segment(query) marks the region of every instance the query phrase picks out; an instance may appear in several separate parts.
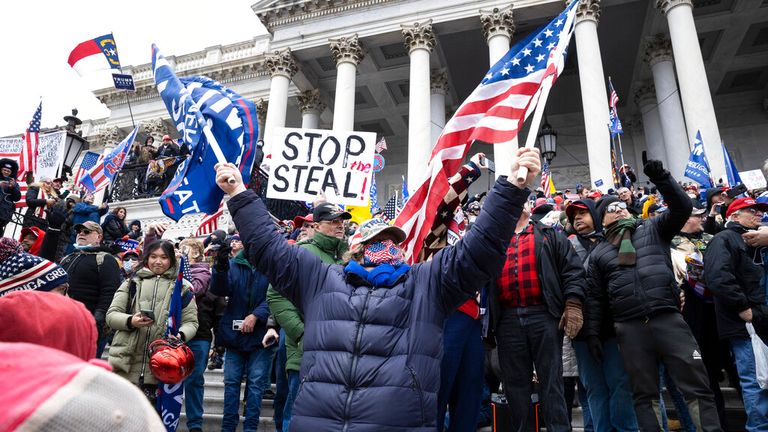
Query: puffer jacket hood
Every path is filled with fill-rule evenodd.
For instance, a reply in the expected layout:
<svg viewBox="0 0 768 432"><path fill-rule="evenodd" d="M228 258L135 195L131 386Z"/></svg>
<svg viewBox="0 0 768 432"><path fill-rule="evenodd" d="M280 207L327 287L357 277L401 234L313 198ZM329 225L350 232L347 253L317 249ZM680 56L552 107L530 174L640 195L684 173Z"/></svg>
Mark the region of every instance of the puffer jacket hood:
<svg viewBox="0 0 768 432"><path fill-rule="evenodd" d="M588 199L581 199L571 203L568 208L570 209L572 206L579 205L586 207L589 211L592 217L595 230L593 231L596 233L600 233L603 229L602 223L602 219L598 213L596 204L594 200ZM574 212L566 209L566 213L568 218L569 223L573 226L574 218Z"/></svg>

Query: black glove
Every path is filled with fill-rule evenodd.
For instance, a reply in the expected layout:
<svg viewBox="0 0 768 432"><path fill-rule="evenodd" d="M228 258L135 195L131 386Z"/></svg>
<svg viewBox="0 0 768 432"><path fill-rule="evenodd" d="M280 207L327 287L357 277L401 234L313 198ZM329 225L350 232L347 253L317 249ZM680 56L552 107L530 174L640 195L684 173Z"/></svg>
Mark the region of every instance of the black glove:
<svg viewBox="0 0 768 432"><path fill-rule="evenodd" d="M588 336L586 340L587 346L590 353L598 362L602 362L603 358L603 352L602 343L597 336Z"/></svg>
<svg viewBox="0 0 768 432"><path fill-rule="evenodd" d="M99 339L103 338L106 333L107 326L106 325L106 319L105 312L101 310L96 310L94 313L94 319L96 323L96 327L98 334Z"/></svg>
<svg viewBox="0 0 768 432"><path fill-rule="evenodd" d="M219 272L225 272L229 270L229 257L231 252L231 248L228 244L224 244L218 249L216 257L214 261L214 269Z"/></svg>
<svg viewBox="0 0 768 432"><path fill-rule="evenodd" d="M663 178L670 173L666 170L665 170L662 162L658 160L648 160L644 167L644 172L651 180Z"/></svg>
<svg viewBox="0 0 768 432"><path fill-rule="evenodd" d="M65 202L61 201L53 206L51 210L48 212L48 222L49 228L56 230L60 230L62 225L66 220L68 214Z"/></svg>

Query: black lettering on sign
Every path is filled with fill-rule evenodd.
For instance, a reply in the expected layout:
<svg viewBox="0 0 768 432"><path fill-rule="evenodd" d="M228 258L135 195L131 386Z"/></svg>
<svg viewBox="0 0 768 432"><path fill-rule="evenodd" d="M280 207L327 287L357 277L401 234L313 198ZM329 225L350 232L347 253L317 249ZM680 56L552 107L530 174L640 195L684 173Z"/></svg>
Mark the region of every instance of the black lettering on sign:
<svg viewBox="0 0 768 432"><path fill-rule="evenodd" d="M310 163L312 159L312 152L314 141L315 138L319 138L323 135L317 133L309 132L305 132L305 136L309 138L308 148L307 153L307 158L305 162Z"/></svg>
<svg viewBox="0 0 768 432"><path fill-rule="evenodd" d="M320 163L329 166L335 163L339 156L341 151L341 145L337 139L332 136L328 136L323 142L320 147L318 153L318 159ZM330 141L332 141L334 154L331 159L325 162L323 156L323 152L326 147L326 144Z"/></svg>
<svg viewBox="0 0 768 432"><path fill-rule="evenodd" d="M344 195L342 195L346 198L357 198L358 195L349 191L351 180L352 182L352 173L347 171L346 175L344 189Z"/></svg>
<svg viewBox="0 0 768 432"><path fill-rule="evenodd" d="M365 143L363 139L359 136L355 135L350 135L347 139L346 143L346 147L343 162L343 168L347 168L348 160L349 156L355 156L360 155L364 152L365 148ZM357 150L352 150L353 146L357 147ZM355 141L358 144L354 144Z"/></svg>
<svg viewBox="0 0 768 432"><path fill-rule="evenodd" d="M329 188L333 189L336 195L338 195L338 185L332 170L327 170L321 187L321 191L325 191Z"/></svg>
<svg viewBox="0 0 768 432"><path fill-rule="evenodd" d="M295 132L291 132L286 135L284 144L286 148L282 151L283 157L287 160L295 160L298 156L298 149L296 145L290 142L290 138L298 137L301 141L301 134ZM286 150L290 150L293 156L289 156L286 152Z"/></svg>
<svg viewBox="0 0 768 432"><path fill-rule="evenodd" d="M296 170L296 174L294 186L294 193L298 193L299 187L299 185L301 181L301 177L302 171L306 170L309 166L301 165L294 165L290 168Z"/></svg>
<svg viewBox="0 0 768 432"><path fill-rule="evenodd" d="M288 183L287 179L283 176L282 171L288 171L288 165L280 165L275 168L273 175L275 176L276 181L273 185L274 190L278 192L286 192L288 188ZM278 185L278 182L282 182L281 186Z"/></svg>
<svg viewBox="0 0 768 432"><path fill-rule="evenodd" d="M313 182L319 182L319 178L315 176L317 172L322 171L324 167L318 166L314 166L309 169L304 189L304 193L313 195L317 195L316 189L311 186Z"/></svg>

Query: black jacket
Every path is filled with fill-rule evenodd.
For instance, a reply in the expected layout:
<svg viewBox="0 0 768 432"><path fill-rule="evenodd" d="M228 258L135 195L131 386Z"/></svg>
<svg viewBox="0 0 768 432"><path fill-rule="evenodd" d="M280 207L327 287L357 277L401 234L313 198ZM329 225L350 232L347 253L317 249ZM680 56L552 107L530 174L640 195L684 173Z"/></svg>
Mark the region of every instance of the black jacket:
<svg viewBox="0 0 768 432"><path fill-rule="evenodd" d="M47 199L38 199L39 191L39 187L30 185L27 190L25 197L25 200L27 204L27 209L25 213L23 225L25 226L37 226L45 231L48 228L46 220L38 217L34 214L38 207L45 206L47 205Z"/></svg>
<svg viewBox="0 0 768 432"><path fill-rule="evenodd" d="M19 201L21 198L20 190L18 184L14 182L12 187L9 182L6 186L0 186L0 224L4 225L10 221L15 210L15 202ZM12 166L10 177L0 177L0 181L10 182L11 180L15 180L17 174L18 168L17 162L7 158L0 159L0 165L4 165L7 164Z"/></svg>
<svg viewBox="0 0 768 432"><path fill-rule="evenodd" d="M574 298L584 303L586 287L585 273L580 259L565 235L548 226L538 223L534 223L534 245L537 273L548 312L559 320L563 312L566 298ZM498 300L499 289L494 280L491 286L489 301L491 312L492 328L496 329L501 317L501 306Z"/></svg>
<svg viewBox="0 0 768 432"><path fill-rule="evenodd" d="M104 241L107 242L113 242L122 238L130 232L124 221L114 214L108 214L105 218L104 222L102 225Z"/></svg>
<svg viewBox="0 0 768 432"><path fill-rule="evenodd" d="M67 272L69 276L69 285L68 296L80 302L93 314L97 321L103 321L116 291L122 282L120 267L115 257L110 254L110 250L104 247L93 247L86 252L78 251L70 254L62 259L61 265ZM104 253L102 266L97 265L97 253Z"/></svg>
<svg viewBox="0 0 768 432"><path fill-rule="evenodd" d="M744 321L739 318L738 313L752 307L766 304L766 297L765 288L760 284L764 271L759 249L748 246L740 236L748 230L740 225L729 223L727 228L716 235L708 245L704 258L704 274L707 286L713 293L717 320L718 333L721 338L740 337L748 337Z"/></svg>
<svg viewBox="0 0 768 432"><path fill-rule="evenodd" d="M692 210L690 199L669 173L665 172L663 178L651 179L665 198L669 210L660 215L637 223L637 227L632 235L632 242L636 250L636 266L618 266L618 248L608 241L600 243L591 254L587 277L588 285L586 326L590 329L600 329L603 324L604 314L609 310L614 322L621 322L644 317L649 317L662 312L679 312L679 288L676 283L671 262L670 242L685 224Z"/></svg>

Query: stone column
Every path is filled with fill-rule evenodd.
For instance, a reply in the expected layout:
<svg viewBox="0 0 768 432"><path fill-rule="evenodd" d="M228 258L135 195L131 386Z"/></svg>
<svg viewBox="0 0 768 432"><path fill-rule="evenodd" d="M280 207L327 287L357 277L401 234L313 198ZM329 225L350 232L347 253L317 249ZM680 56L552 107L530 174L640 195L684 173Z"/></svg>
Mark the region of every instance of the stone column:
<svg viewBox="0 0 768 432"><path fill-rule="evenodd" d="M488 46L489 52L490 66L492 66L508 52L510 48L511 39L515 30L513 10L511 4L508 8L495 8L491 10L480 10L480 16L481 24ZM496 143L493 147L493 159L496 165L496 176L505 175L510 175L509 169L511 165L511 160L515 151L518 147L518 139L516 138L511 141L502 143Z"/></svg>
<svg viewBox="0 0 768 432"><path fill-rule="evenodd" d="M600 13L600 0L576 0L580 2L576 7L575 37L577 46L579 74L587 143L591 185L605 192L613 186L610 151L611 147L610 134L608 129L609 115L605 77L602 66L602 62L597 30Z"/></svg>
<svg viewBox="0 0 768 432"><path fill-rule="evenodd" d="M662 161L668 167L668 161L659 110L657 106L656 93L655 89L652 83L642 83L635 89L635 102L641 112L647 155L648 159L657 159ZM643 164L641 159L640 164ZM640 167L641 172L643 167Z"/></svg>
<svg viewBox="0 0 768 432"><path fill-rule="evenodd" d="M320 121L320 113L324 110L325 106L323 102L320 99L319 88L301 93L298 97L299 108L302 115L302 128L311 129L318 129Z"/></svg>
<svg viewBox="0 0 768 432"><path fill-rule="evenodd" d="M686 131L686 126L679 95L674 69L671 42L662 35L657 35L646 43L645 60L652 70L658 108L669 166L669 170L676 179L682 179L690 153L689 140Z"/></svg>
<svg viewBox="0 0 768 432"><path fill-rule="evenodd" d="M431 94L430 105L431 127L431 149L435 145L446 123L446 111L445 102L448 89L447 71L443 69L437 71L433 71L430 80Z"/></svg>
<svg viewBox="0 0 768 432"><path fill-rule="evenodd" d="M284 127L286 119L289 85L292 77L297 71L297 67L289 48L287 48L266 57L265 66L271 75L269 102L266 117L263 137L264 141L264 157L271 156L272 146L272 138L275 128Z"/></svg>
<svg viewBox="0 0 768 432"><path fill-rule="evenodd" d="M435 38L430 19L425 22L401 26L406 45L409 50L410 64L408 140L408 187L413 190L419 187L426 176L426 169L430 156L432 143L430 122L431 118L430 109L430 54L435 45Z"/></svg>
<svg viewBox="0 0 768 432"><path fill-rule="evenodd" d="M716 181L720 178L726 179L723 153L721 147L721 139L700 47L693 15L693 0L656 0L656 5L667 18L678 78L688 137L692 140L696 137L696 132L700 130L706 154L713 177Z"/></svg>
<svg viewBox="0 0 768 432"><path fill-rule="evenodd" d="M337 72L333 119L333 130L353 131L354 127L354 117L357 67L362 60L364 55L363 47L358 40L358 36L355 34L349 37L343 37L336 39L330 39L330 47L333 58L337 65Z"/></svg>
<svg viewBox="0 0 768 432"><path fill-rule="evenodd" d="M258 139L263 141L264 133L264 129L266 124L266 120L268 108L268 101L263 99L259 99L256 103L257 117L259 129Z"/></svg>

